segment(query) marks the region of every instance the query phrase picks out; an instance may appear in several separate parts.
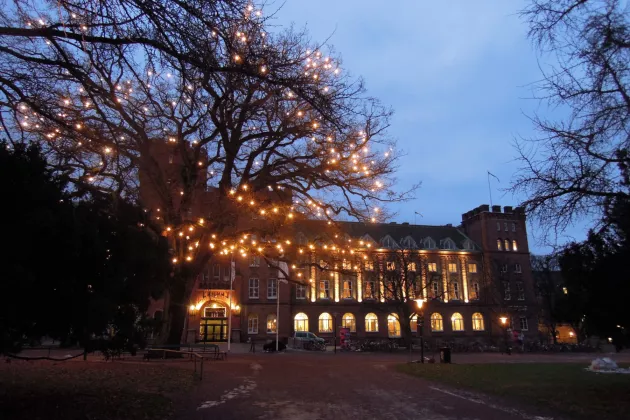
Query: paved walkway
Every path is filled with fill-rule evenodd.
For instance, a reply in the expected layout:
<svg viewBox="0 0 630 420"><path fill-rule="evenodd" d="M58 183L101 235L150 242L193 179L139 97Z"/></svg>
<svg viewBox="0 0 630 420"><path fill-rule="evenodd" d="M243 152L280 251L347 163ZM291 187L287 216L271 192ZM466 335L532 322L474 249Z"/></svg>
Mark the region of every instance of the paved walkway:
<svg viewBox="0 0 630 420"><path fill-rule="evenodd" d="M177 418L181 420L215 420L249 419L298 420L341 419L364 420L370 419L483 420L528 420L559 419L531 408L515 406L496 399L460 391L395 372L391 367L406 360L398 355L379 355L331 354L312 352L307 354L292 353L244 355L235 355L227 361L206 364L203 383L179 407Z"/></svg>

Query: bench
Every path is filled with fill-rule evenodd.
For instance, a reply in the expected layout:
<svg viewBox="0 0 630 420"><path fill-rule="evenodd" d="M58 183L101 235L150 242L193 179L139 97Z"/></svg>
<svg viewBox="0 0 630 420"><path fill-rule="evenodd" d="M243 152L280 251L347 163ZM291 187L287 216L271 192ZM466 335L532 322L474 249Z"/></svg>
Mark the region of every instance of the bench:
<svg viewBox="0 0 630 420"><path fill-rule="evenodd" d="M216 360L227 360L227 352L221 351L218 345L214 344L207 344L202 347L197 347L194 349L191 348L191 350L203 355L208 354L209 358Z"/></svg>

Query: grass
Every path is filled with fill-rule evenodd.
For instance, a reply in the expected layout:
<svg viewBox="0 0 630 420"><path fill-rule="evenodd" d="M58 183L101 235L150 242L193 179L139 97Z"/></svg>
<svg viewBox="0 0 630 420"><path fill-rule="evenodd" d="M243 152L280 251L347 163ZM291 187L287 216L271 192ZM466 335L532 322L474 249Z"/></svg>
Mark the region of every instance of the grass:
<svg viewBox="0 0 630 420"><path fill-rule="evenodd" d="M400 365L396 367L399 371L433 381L441 382L455 387L473 390L496 395L567 415L571 418L618 419L626 419L630 410L630 375L612 374L597 374L584 370L584 364L561 364L466 364L462 365L424 364Z"/></svg>
<svg viewBox="0 0 630 420"><path fill-rule="evenodd" d="M76 361L59 363L51 362L14 362L0 364L0 404L3 419L12 420L36 420L40 419L61 420L79 419L92 420L112 420L169 419L173 412L172 396L185 392L191 387L193 379L190 371L157 364L101 363Z"/></svg>

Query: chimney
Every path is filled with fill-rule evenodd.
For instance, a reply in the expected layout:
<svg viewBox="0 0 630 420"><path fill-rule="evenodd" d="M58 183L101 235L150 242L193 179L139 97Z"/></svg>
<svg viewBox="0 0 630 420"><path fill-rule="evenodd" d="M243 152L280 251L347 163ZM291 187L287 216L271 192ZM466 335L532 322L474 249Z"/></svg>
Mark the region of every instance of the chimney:
<svg viewBox="0 0 630 420"><path fill-rule="evenodd" d="M492 212L499 213L501 213L501 206L499 205L493 205L492 208Z"/></svg>
<svg viewBox="0 0 630 420"><path fill-rule="evenodd" d="M489 212L490 210L490 206L486 204L485 204L478 207L479 212Z"/></svg>
<svg viewBox="0 0 630 420"><path fill-rule="evenodd" d="M452 227L452 224L450 223L445 225L447 226L445 227Z"/></svg>
<svg viewBox="0 0 630 420"><path fill-rule="evenodd" d="M513 210L512 206L504 206L504 213L512 213L513 211Z"/></svg>
<svg viewBox="0 0 630 420"><path fill-rule="evenodd" d="M408 226L409 224L409 222L403 222L402 225Z"/></svg>

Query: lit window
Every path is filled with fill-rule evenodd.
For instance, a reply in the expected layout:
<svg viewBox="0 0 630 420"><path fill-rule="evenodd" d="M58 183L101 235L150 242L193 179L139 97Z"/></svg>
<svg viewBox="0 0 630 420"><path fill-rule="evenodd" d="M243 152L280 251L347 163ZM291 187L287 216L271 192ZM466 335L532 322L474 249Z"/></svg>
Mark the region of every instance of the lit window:
<svg viewBox="0 0 630 420"><path fill-rule="evenodd" d="M342 326L343 328L347 328L352 332L356 332L356 321L354 315L351 313L347 313L343 315L342 320Z"/></svg>
<svg viewBox="0 0 630 420"><path fill-rule="evenodd" d="M448 265L448 269L449 273L456 273L457 271L457 264L455 263L449 263Z"/></svg>
<svg viewBox="0 0 630 420"><path fill-rule="evenodd" d="M521 331L528 331L528 321L526 317L520 317L520 327Z"/></svg>
<svg viewBox="0 0 630 420"><path fill-rule="evenodd" d="M501 239L497 239L497 249L500 251L502 251L502 241Z"/></svg>
<svg viewBox="0 0 630 420"><path fill-rule="evenodd" d="M365 317L365 331L368 332L378 332L378 320L377 316L373 313L368 313Z"/></svg>
<svg viewBox="0 0 630 420"><path fill-rule="evenodd" d="M510 283L508 282L503 282L504 294L504 300L511 300L511 296Z"/></svg>
<svg viewBox="0 0 630 420"><path fill-rule="evenodd" d="M250 278L249 281L249 298L259 298L259 279L257 278Z"/></svg>
<svg viewBox="0 0 630 420"><path fill-rule="evenodd" d="M476 300L479 299L479 284L477 283L473 283L472 285L471 298L472 300Z"/></svg>
<svg viewBox="0 0 630 420"><path fill-rule="evenodd" d="M563 293L563 294L567 295L568 294L568 290L567 287L562 287Z"/></svg>
<svg viewBox="0 0 630 420"><path fill-rule="evenodd" d="M364 299L375 299L376 297L376 285L375 281L371 280L369 280L364 282Z"/></svg>
<svg viewBox="0 0 630 420"><path fill-rule="evenodd" d="M388 271L392 271L396 269L396 265L394 261L387 261L386 264L386 268Z"/></svg>
<svg viewBox="0 0 630 420"><path fill-rule="evenodd" d="M389 315L388 316L388 336L391 338L401 337L401 332L400 323L396 314L391 314Z"/></svg>
<svg viewBox="0 0 630 420"><path fill-rule="evenodd" d="M407 270L410 271L416 271L416 263L414 262L412 262L407 264Z"/></svg>
<svg viewBox="0 0 630 420"><path fill-rule="evenodd" d="M373 271L374 269L374 262L372 261L365 261L364 265L364 269L367 271Z"/></svg>
<svg viewBox="0 0 630 420"><path fill-rule="evenodd" d="M437 264L434 262L432 262L427 264L427 268L429 272L437 272Z"/></svg>
<svg viewBox="0 0 630 420"><path fill-rule="evenodd" d="M332 332L333 330L333 321L332 317L329 313L323 312L319 317L319 332Z"/></svg>
<svg viewBox="0 0 630 420"><path fill-rule="evenodd" d="M469 273L477 273L477 265L474 263L470 263L472 264L468 264L468 269Z"/></svg>
<svg viewBox="0 0 630 420"><path fill-rule="evenodd" d="M516 230L516 224L514 223L511 224L512 230L512 232L515 232Z"/></svg>
<svg viewBox="0 0 630 420"><path fill-rule="evenodd" d="M443 330L443 319L440 313L433 313L430 318L431 327L431 331L436 332L442 332Z"/></svg>
<svg viewBox="0 0 630 420"><path fill-rule="evenodd" d="M268 279L267 290L267 298L272 299L276 299L277 297L277 279Z"/></svg>
<svg viewBox="0 0 630 420"><path fill-rule="evenodd" d="M343 279L343 285L342 298L347 299L352 299L353 297L353 281L349 279L345 279L344 281Z"/></svg>
<svg viewBox="0 0 630 420"><path fill-rule="evenodd" d="M510 249L510 244L508 239L505 239L505 247L505 251L509 251Z"/></svg>
<svg viewBox="0 0 630 420"><path fill-rule="evenodd" d="M514 251L518 251L517 241L515 240L513 240L512 243L512 250Z"/></svg>
<svg viewBox="0 0 630 420"><path fill-rule="evenodd" d="M525 300L525 295L524 286L523 282L516 282L517 299L520 300Z"/></svg>
<svg viewBox="0 0 630 420"><path fill-rule="evenodd" d="M258 316L255 314L250 314L248 317L248 334L257 334L258 332Z"/></svg>
<svg viewBox="0 0 630 420"><path fill-rule="evenodd" d="M352 269L352 262L349 260L344 259L342 262L342 267L344 270L348 270Z"/></svg>
<svg viewBox="0 0 630 420"><path fill-rule="evenodd" d="M439 284L437 281L433 281L435 282L432 282L432 297L434 298L438 298L439 296Z"/></svg>
<svg viewBox="0 0 630 420"><path fill-rule="evenodd" d="M320 299L330 299L330 281L328 280L321 280L319 283L319 295Z"/></svg>
<svg viewBox="0 0 630 420"><path fill-rule="evenodd" d="M484 323L484 319L482 314L480 313L474 313L472 316L472 320L473 330L476 331L483 331L485 330Z"/></svg>
<svg viewBox="0 0 630 420"><path fill-rule="evenodd" d="M417 332L418 328L418 318L417 314L413 314L411 318L410 319L410 329L412 333Z"/></svg>
<svg viewBox="0 0 630 420"><path fill-rule="evenodd" d="M267 333L270 334L275 334L277 331L277 322L276 315L274 314L269 314L267 317Z"/></svg>
<svg viewBox="0 0 630 420"><path fill-rule="evenodd" d="M296 288L296 299L306 299L306 286L302 285L297 285Z"/></svg>
<svg viewBox="0 0 630 420"><path fill-rule="evenodd" d="M454 300L458 300L460 299L459 292L459 283L457 282L453 282L452 285L452 299Z"/></svg>
<svg viewBox="0 0 630 420"><path fill-rule="evenodd" d="M299 313L295 315L294 320L294 330L297 331L308 331L308 316L303 313Z"/></svg>
<svg viewBox="0 0 630 420"><path fill-rule="evenodd" d="M452 324L452 330L455 331L464 331L464 324L462 315L459 313L454 313L451 318Z"/></svg>
<svg viewBox="0 0 630 420"><path fill-rule="evenodd" d="M516 263L515 266L515 273L522 273L522 269L520 264L518 263Z"/></svg>
<svg viewBox="0 0 630 420"><path fill-rule="evenodd" d="M260 265L260 257L256 255L252 255L250 259L250 267L259 267Z"/></svg>

